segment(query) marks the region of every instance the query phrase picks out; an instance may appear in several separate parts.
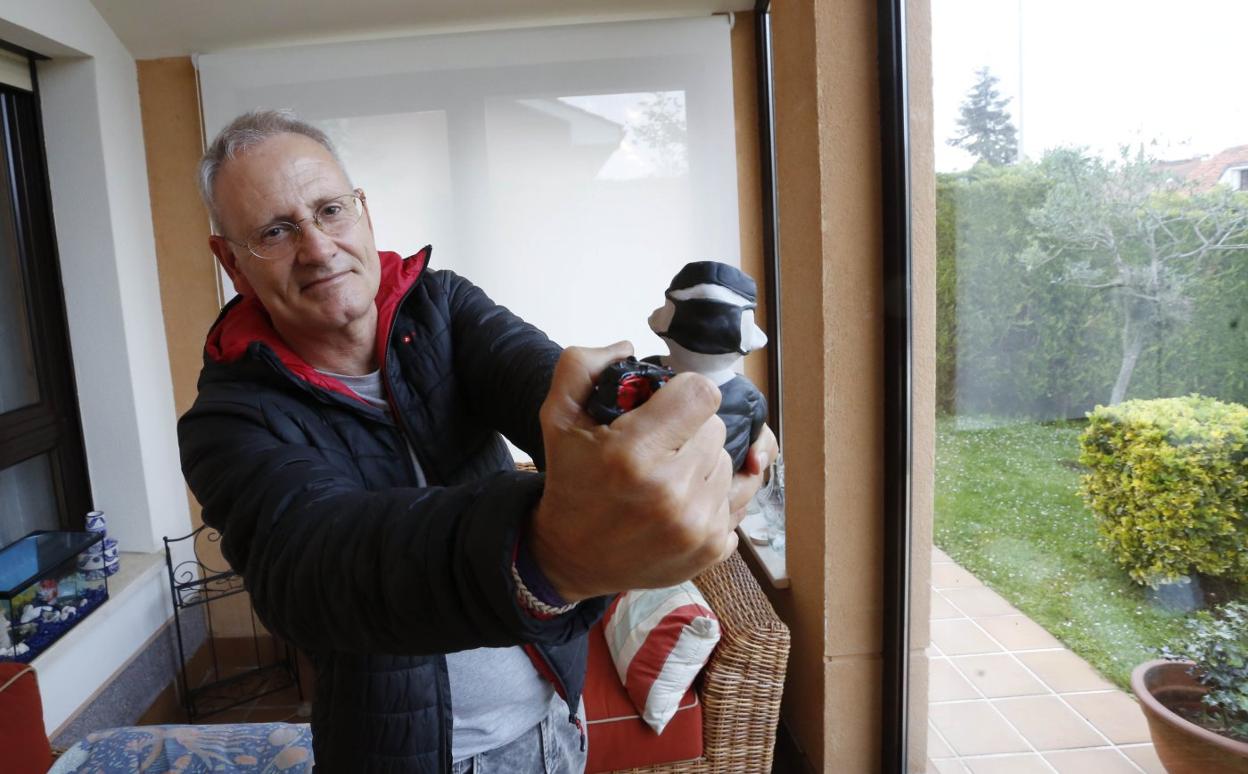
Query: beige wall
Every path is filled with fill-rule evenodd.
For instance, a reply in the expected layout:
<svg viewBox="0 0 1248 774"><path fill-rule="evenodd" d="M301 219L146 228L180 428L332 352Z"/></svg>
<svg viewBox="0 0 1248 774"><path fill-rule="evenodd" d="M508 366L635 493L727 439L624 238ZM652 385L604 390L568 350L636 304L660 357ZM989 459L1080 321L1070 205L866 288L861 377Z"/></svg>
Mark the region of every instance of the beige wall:
<svg viewBox="0 0 1248 774"><path fill-rule="evenodd" d="M769 595L793 630L793 649L783 715L815 769L842 773L879 769L882 582L883 324L879 99L876 2L872 0L776 0L772 7L775 54L777 143L781 225L783 347L790 589ZM930 70L926 50L928 0L910 2L913 48L914 233L921 237L915 245L914 548L915 589L912 640L912 767L923 771L926 716L927 575L930 542L934 385L934 246L926 235L933 231L930 114Z"/></svg>
<svg viewBox="0 0 1248 774"><path fill-rule="evenodd" d="M185 413L195 399L205 336L218 312L215 260L207 248L208 220L195 186L195 172L202 145L195 72L189 58L137 61L142 120L166 339L177 414ZM214 603L214 629L219 636L245 636L251 633L250 606L245 594ZM201 560L218 569L226 567L216 543L199 542ZM200 507L188 490L193 528L202 525Z"/></svg>
<svg viewBox="0 0 1248 774"><path fill-rule="evenodd" d="M783 713L798 742L817 770L858 773L879 767L882 549L882 371L881 205L875 1L869 0L777 0L773 5L781 226L784 387L789 524L788 559L792 588L768 593L794 635ZM216 313L215 277L204 240L208 225L193 188L193 165L201 147L193 70L187 58L138 63L166 328L179 412L192 401L203 336ZM915 671L913 729L917 770L922 770L926 707L927 577L930 540L934 397L934 230L927 0L910 0L913 123L915 267L915 415L914 500L916 589L912 643ZM732 36L743 268L762 281L762 231L752 14L739 14ZM761 386L766 385L766 356L758 352L747 361L747 374Z"/></svg>

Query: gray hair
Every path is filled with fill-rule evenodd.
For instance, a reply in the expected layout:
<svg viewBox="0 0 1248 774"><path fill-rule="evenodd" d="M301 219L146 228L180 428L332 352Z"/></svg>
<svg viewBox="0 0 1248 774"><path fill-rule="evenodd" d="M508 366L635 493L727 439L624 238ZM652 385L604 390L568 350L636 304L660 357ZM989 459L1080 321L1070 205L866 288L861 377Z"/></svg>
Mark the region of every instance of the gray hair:
<svg viewBox="0 0 1248 774"><path fill-rule="evenodd" d="M238 116L218 134L205 152L199 163L198 178L199 191L214 223L220 226L220 220L214 196L215 181L224 163L251 148L276 135L291 133L306 136L326 148L342 168L342 163L332 143L326 133L312 125L299 119L290 110L256 110Z"/></svg>

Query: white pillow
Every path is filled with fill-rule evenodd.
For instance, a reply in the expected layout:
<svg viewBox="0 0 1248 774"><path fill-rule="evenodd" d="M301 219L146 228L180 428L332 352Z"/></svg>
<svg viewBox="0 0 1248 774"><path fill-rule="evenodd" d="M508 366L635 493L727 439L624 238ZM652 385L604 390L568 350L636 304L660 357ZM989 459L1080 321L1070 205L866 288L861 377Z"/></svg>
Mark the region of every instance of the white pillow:
<svg viewBox="0 0 1248 774"><path fill-rule="evenodd" d="M720 638L719 623L704 597L692 582L687 581L675 587L631 591L617 597L604 616L603 632L620 680L641 717L657 733L661 733L678 709L680 701L711 655Z"/></svg>

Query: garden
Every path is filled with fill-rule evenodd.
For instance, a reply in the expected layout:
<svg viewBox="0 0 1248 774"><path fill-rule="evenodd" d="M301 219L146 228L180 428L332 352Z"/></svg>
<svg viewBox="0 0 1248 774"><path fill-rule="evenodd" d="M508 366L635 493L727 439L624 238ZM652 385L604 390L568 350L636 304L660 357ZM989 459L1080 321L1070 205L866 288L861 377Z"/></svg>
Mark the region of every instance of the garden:
<svg viewBox="0 0 1248 774"><path fill-rule="evenodd" d="M1203 610L1237 612L1225 604L1248 597L1248 352L1248 195L1217 185L1198 190L1140 151L1105 160L1078 149L1057 149L1037 162L987 163L937 178L937 434L935 544L1124 689L1130 689L1133 668L1166 652L1180 652L1193 620L1216 624ZM1248 718L1248 626L1227 630L1233 703Z"/></svg>

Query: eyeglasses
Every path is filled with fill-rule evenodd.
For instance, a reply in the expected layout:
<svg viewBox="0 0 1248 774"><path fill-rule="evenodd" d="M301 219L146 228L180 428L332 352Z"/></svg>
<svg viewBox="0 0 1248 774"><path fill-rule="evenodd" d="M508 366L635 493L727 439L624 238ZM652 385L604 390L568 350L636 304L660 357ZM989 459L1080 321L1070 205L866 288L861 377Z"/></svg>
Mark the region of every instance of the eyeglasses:
<svg viewBox="0 0 1248 774"><path fill-rule="evenodd" d="M363 213L364 194L359 188L352 193L336 197L321 204L312 216L295 222L285 221L272 222L256 230L242 243L228 240L246 248L257 258L268 260L285 260L296 252L305 232L300 224L310 219L320 231L329 236L336 237L345 235L358 223Z"/></svg>

